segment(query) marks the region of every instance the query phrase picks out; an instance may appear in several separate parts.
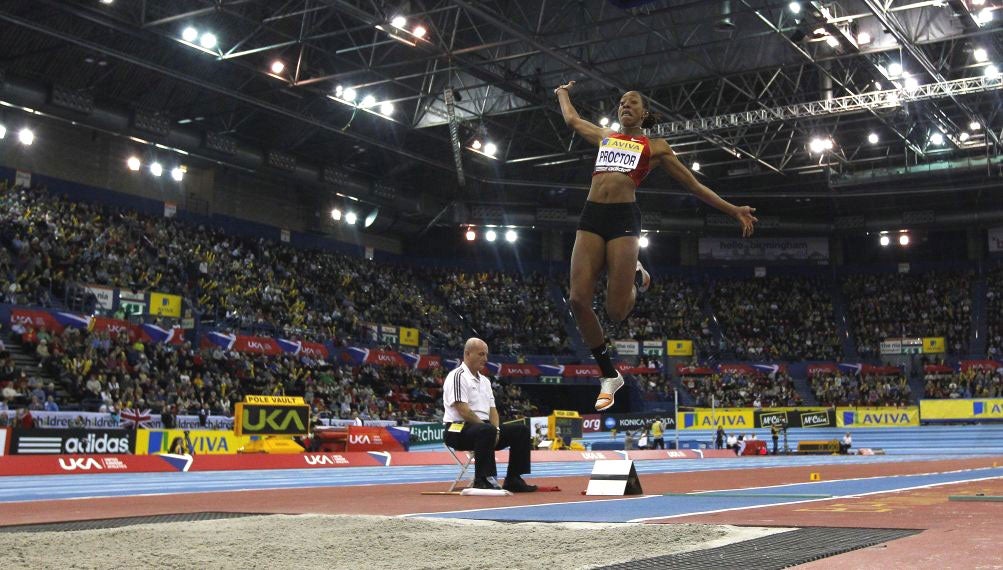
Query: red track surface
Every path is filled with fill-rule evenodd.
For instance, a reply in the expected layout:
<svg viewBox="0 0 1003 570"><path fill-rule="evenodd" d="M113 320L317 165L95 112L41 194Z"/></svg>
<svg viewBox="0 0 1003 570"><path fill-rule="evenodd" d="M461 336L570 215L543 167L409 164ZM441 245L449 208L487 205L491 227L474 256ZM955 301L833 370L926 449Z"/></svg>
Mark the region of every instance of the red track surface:
<svg viewBox="0 0 1003 570"><path fill-rule="evenodd" d="M853 552L813 564L812 568L934 567L945 568L1003 567L1003 552L998 538L1003 530L1003 503L948 502L947 495L970 494L1003 495L1003 480L992 480L885 494L668 519L664 523L704 523L773 526L834 526L924 529L921 534L878 547ZM559 485L563 492L491 497L427 496L419 492L445 490L445 483L206 493L0 504L0 525L10 525L176 513L215 511L303 514L372 514L393 515L559 502L593 500L580 494L587 484L586 476L541 479L546 485ZM1003 464L1003 457L804 467L766 468L644 475L642 481L645 493L658 493L754 487L807 482L811 472L817 472L825 480L951 471Z"/></svg>

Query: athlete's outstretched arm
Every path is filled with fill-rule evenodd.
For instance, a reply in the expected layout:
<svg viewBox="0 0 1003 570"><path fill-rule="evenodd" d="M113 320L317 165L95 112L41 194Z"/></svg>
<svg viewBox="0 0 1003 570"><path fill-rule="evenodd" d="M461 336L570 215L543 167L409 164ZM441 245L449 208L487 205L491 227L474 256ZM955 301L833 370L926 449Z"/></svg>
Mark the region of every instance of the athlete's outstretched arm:
<svg viewBox="0 0 1003 570"><path fill-rule="evenodd" d="M598 146L599 142L613 130L601 127L581 118L572 104L570 100L569 91L574 85L576 81L571 81L566 84L559 86L554 90L558 98L564 120L567 125L571 127L582 137L591 144Z"/></svg>
<svg viewBox="0 0 1003 570"><path fill-rule="evenodd" d="M748 237L752 235L754 230L754 223L759 221L754 215L756 209L748 206L736 206L725 200L712 190L702 184L686 166L682 164L669 145L664 141L656 141L665 146L658 153L661 166L675 179L681 183L689 191L702 201L724 213L735 218L741 225L743 237Z"/></svg>

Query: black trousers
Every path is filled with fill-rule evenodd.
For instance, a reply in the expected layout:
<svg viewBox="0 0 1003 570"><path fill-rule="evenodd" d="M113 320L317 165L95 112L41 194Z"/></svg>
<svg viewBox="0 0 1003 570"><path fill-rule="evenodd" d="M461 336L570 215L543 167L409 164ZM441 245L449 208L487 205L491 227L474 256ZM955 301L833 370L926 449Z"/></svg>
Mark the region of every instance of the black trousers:
<svg viewBox="0 0 1003 570"><path fill-rule="evenodd" d="M531 442L529 428L522 424L502 424L497 446L495 442L497 431L491 423L474 424L466 423L460 433L448 431L450 424L446 424L444 443L457 450L473 451L475 459L475 478L498 477L494 451L509 448L510 452L506 478L515 478L531 472L530 460Z"/></svg>
<svg viewBox="0 0 1003 570"><path fill-rule="evenodd" d="M665 443L663 437L658 437L653 439L653 444L650 449L665 449Z"/></svg>

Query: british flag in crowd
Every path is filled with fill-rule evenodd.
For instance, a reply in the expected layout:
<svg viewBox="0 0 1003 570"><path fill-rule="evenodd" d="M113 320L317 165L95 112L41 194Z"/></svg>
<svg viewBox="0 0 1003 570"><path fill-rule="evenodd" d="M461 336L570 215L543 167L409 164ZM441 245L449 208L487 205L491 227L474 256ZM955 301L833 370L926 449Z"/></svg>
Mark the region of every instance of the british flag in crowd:
<svg viewBox="0 0 1003 570"><path fill-rule="evenodd" d="M152 422L151 409L148 408L141 411L137 409L126 408L121 411L120 416L123 427L149 427L148 423Z"/></svg>

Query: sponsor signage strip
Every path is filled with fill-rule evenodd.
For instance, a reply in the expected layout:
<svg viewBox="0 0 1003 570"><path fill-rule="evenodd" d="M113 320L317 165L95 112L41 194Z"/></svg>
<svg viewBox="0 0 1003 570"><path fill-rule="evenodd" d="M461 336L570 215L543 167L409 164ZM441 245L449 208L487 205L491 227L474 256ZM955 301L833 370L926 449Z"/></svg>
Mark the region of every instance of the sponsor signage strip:
<svg viewBox="0 0 1003 570"><path fill-rule="evenodd" d="M924 399L920 401L920 420L925 421L990 421L1003 420L1003 399L967 399L933 400Z"/></svg>
<svg viewBox="0 0 1003 570"><path fill-rule="evenodd" d="M10 448L12 454L125 454L132 453L135 443L135 431L106 429L101 430L67 429L31 430L13 430Z"/></svg>

